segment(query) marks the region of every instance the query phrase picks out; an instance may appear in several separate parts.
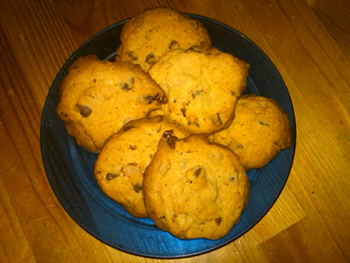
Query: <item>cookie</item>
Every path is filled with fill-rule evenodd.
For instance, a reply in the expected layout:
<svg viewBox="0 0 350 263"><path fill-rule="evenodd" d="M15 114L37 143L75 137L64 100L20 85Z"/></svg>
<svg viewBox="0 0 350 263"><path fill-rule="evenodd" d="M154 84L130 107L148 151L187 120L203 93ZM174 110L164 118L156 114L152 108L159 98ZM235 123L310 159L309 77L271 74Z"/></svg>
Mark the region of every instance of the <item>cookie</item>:
<svg viewBox="0 0 350 263"><path fill-rule="evenodd" d="M187 49L193 46L201 46L209 48L211 45L211 40L205 28L199 21L181 13L174 9L167 7L160 7L152 9L148 9L126 22L122 30L120 39L122 43L119 47L116 53L121 61L128 61L140 65L144 71L148 71L167 51L174 49Z"/></svg>
<svg viewBox="0 0 350 263"><path fill-rule="evenodd" d="M143 187L146 209L150 217L160 229L168 231L173 235L182 239L204 238L211 239L218 239L226 235L239 220L243 210L247 205L249 194L249 182L243 166L235 154L227 148L220 145L210 143L206 136L200 135L192 135L183 139L179 139L166 133L166 137L161 140L154 158L145 173Z"/></svg>
<svg viewBox="0 0 350 263"><path fill-rule="evenodd" d="M167 53L153 66L149 72L151 76L162 88L166 93L168 97L168 104L164 105L164 112L170 119L187 129L190 133L197 134L210 134L218 131L228 126L234 117L234 111L237 100L246 86L246 79L248 74L249 64L227 53L221 52L214 48L207 51L198 49L196 50L173 50Z"/></svg>
<svg viewBox="0 0 350 263"><path fill-rule="evenodd" d="M215 142L226 146L232 150L240 159L246 170L250 170L254 168L260 168L264 166L276 156L282 149L289 148L292 143L292 128L288 116L278 104L276 101L270 98L249 94L251 95L244 95L238 100L235 112L235 117L230 127L215 134L210 138Z"/></svg>
<svg viewBox="0 0 350 263"><path fill-rule="evenodd" d="M147 217L142 195L143 175L144 171L151 161L157 149L159 141L166 130L173 130L174 134L182 139L189 134L176 125L171 123L165 118L158 116L152 119L143 118L127 123L120 131L109 138L103 147L96 161L94 170L96 179L100 187L106 195L123 205L126 210L134 217Z"/></svg>
<svg viewBox="0 0 350 263"><path fill-rule="evenodd" d="M75 137L76 143L88 150L94 152L98 152L108 137L118 131L126 122L136 119L145 117L149 112L161 109L161 103L166 103L167 99L163 90L139 66L129 63L100 60L94 56L91 55L79 58L69 69L68 73L62 81L59 89L60 99L57 106L56 111L59 117L64 123L68 134Z"/></svg>

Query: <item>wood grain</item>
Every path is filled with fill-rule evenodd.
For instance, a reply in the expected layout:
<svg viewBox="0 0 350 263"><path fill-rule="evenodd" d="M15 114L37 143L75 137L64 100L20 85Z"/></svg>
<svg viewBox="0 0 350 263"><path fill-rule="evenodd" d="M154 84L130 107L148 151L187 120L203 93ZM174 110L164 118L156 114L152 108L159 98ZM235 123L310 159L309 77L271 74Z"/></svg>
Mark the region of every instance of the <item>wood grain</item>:
<svg viewBox="0 0 350 263"><path fill-rule="evenodd" d="M58 71L73 52L86 40L109 25L138 14L144 9L159 6L172 6L182 11L206 16L227 24L240 31L256 43L271 59L281 74L288 88L294 107L297 125L297 144L295 158L288 182L276 203L268 213L253 229L237 240L215 251L195 257L167 261L175 262L350 262L350 185L349 181L350 161L350 12L349 1L303 0L276 1L272 0L251 1L237 0L197 1L165 0L141 1L103 0L99 1L43 0L14 1L1 1L0 18L1 55L0 108L0 143L1 147L0 172L0 262L164 262L162 260L133 256L110 247L91 236L73 221L61 206L48 183L41 159L40 144L40 124L42 111L48 91Z"/></svg>

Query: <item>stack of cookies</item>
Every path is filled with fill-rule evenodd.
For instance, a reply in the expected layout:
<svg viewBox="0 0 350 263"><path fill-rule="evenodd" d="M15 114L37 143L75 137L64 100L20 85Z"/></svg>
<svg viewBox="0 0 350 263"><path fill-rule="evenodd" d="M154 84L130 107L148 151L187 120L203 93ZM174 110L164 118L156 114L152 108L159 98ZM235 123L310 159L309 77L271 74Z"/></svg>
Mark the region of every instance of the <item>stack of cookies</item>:
<svg viewBox="0 0 350 263"><path fill-rule="evenodd" d="M288 117L281 107L272 99L254 95L241 95L246 86L249 64L229 54L212 47L210 38L204 26L198 21L169 8L161 7L145 11L125 23L121 36L122 43L116 51L117 57L116 62L102 61L93 55L79 58L70 68L60 87L60 100L57 107L57 114L64 123L68 134L75 137L76 142L86 150L99 153L94 171L97 182L105 194L122 205L134 218L150 217L160 229L167 231L178 238L187 239L197 238L218 239L226 235L237 222L248 202L250 186L246 171L264 166L282 150L291 146L291 127Z"/></svg>

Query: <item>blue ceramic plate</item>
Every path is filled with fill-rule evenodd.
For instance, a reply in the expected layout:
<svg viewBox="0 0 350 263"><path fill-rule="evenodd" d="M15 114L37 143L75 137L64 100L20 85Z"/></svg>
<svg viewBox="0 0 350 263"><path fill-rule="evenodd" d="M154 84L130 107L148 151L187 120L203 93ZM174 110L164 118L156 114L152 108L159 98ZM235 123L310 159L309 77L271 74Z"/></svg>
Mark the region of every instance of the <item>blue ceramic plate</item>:
<svg viewBox="0 0 350 263"><path fill-rule="evenodd" d="M101 59L114 60L115 51L120 44L119 36L126 19L105 29L87 41L69 58L56 77L48 94L42 115L40 140L43 162L50 183L57 197L67 212L79 225L96 238L117 249L134 254L148 257L165 258L173 258L197 255L220 247L238 238L255 225L267 212L275 202L282 190L287 180L291 168L294 155L295 144L290 148L281 152L275 159L262 169L249 171L248 176L251 183L251 192L248 206L244 211L240 220L225 237L215 241L203 239L181 240L164 231L159 230L150 219L136 219L129 215L124 208L103 194L94 177L93 169L97 154L91 153L84 150L76 144L73 138L67 135L63 124L56 115L55 110L58 100L58 88L61 81L67 73L67 69L78 57L90 54L95 54ZM222 51L230 53L250 63L251 67L245 92L274 98L288 114L293 128L293 134L295 139L295 122L293 109L290 97L286 87L280 75L268 57L250 40L239 32L228 26L208 18L190 14L194 18L200 20L207 29L212 39L213 45Z"/></svg>

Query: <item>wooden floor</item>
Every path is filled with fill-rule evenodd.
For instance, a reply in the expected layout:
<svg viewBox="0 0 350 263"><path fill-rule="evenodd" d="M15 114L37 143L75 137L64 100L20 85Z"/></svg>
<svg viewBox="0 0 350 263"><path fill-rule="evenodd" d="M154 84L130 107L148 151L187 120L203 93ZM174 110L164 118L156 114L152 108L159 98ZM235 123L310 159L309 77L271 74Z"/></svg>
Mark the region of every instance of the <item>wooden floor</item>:
<svg viewBox="0 0 350 263"><path fill-rule="evenodd" d="M281 74L288 88L294 107L297 126L297 143L295 157L289 179L277 202L264 218L252 229L239 239L217 250L199 256L169 261L192 262L350 262L350 34L350 1L344 0L263 0L169 1L105 0L101 1L83 0L72 1L68 0L1 0L0 17L1 72L0 99L0 262L164 262L162 260L133 256L108 246L88 234L69 217L56 198L48 182L42 163L39 138L41 116L46 96L56 75L69 56L86 40L109 25L139 13L142 9L161 5L172 6L183 12L193 13L213 18L237 29L257 44L271 59Z"/></svg>

